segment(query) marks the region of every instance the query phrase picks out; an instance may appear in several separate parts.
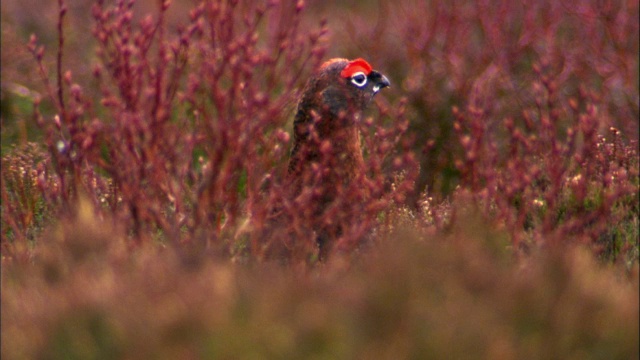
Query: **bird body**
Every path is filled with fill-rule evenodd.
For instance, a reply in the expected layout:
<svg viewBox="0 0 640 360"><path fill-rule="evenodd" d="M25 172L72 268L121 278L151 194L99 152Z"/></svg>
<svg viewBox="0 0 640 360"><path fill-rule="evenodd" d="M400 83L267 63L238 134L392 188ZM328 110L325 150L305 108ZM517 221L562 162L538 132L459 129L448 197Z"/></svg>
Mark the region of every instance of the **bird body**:
<svg viewBox="0 0 640 360"><path fill-rule="evenodd" d="M288 170L288 180L291 203L297 204L293 224L304 223L303 227L314 232L320 251L320 259L326 258L335 240L341 236L347 222L354 219L356 205L363 202L366 197L365 168L358 125L361 114L379 90L390 85L387 78L375 70L363 59L350 60L337 58L326 61L309 80L303 90L296 111L293 125L294 139Z"/></svg>
<svg viewBox="0 0 640 360"><path fill-rule="evenodd" d="M364 163L360 141L360 134L357 124L357 119L379 90L390 85L387 78L376 71L363 59L349 60L337 58L329 60L322 65L319 70L308 82L304 89L298 105L294 121L294 143L289 164L289 175L297 185L301 185L310 169L319 162L327 165L330 169L326 175L325 183L333 184L351 181L363 171Z"/></svg>

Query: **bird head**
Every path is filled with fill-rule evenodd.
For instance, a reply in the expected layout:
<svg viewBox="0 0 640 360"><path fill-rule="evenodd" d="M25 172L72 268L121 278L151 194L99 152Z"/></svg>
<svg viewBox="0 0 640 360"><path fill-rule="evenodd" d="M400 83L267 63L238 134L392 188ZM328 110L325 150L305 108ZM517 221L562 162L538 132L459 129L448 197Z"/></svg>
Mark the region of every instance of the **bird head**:
<svg viewBox="0 0 640 360"><path fill-rule="evenodd" d="M340 77L347 80L348 84L356 87L362 93L370 95L372 97L382 88L390 86L389 80L382 74L372 69L372 67L363 59L360 58L349 62L344 66L340 72Z"/></svg>
<svg viewBox="0 0 640 360"><path fill-rule="evenodd" d="M335 58L325 62L307 84L300 105L317 112L323 118L349 117L363 111L381 89L391 86L389 80L382 74L375 70L363 59L348 60L339 58Z"/></svg>

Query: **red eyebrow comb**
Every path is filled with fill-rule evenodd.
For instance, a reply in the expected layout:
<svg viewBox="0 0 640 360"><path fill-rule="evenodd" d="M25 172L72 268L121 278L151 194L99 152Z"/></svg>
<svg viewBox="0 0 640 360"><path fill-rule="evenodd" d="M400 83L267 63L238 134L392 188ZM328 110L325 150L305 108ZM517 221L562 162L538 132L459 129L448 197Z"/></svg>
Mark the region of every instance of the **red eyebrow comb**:
<svg viewBox="0 0 640 360"><path fill-rule="evenodd" d="M349 62L345 68L340 73L341 77L345 78L349 78L354 74L358 72L362 72L366 75L369 75L371 73L372 69L371 65L367 63L364 59L359 58Z"/></svg>

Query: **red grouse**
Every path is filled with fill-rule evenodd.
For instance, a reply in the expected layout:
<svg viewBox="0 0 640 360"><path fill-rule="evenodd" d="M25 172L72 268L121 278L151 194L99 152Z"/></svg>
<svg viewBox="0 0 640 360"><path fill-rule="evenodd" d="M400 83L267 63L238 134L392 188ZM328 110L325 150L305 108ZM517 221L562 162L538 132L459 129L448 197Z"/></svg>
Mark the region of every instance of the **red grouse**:
<svg viewBox="0 0 640 360"><path fill-rule="evenodd" d="M320 258L326 257L333 241L341 235L345 223L350 217L343 214L350 211L349 205L363 200L366 195L363 184L365 180L363 156L360 141L360 134L357 122L362 112L380 90L390 85L389 80L382 74L376 71L363 59L350 60L337 58L326 61L306 84L299 102L294 121L294 141L288 169L293 197L302 197L307 200L299 203L308 204L298 210L306 220L308 226L315 232L320 250ZM345 202L347 195L349 200Z"/></svg>

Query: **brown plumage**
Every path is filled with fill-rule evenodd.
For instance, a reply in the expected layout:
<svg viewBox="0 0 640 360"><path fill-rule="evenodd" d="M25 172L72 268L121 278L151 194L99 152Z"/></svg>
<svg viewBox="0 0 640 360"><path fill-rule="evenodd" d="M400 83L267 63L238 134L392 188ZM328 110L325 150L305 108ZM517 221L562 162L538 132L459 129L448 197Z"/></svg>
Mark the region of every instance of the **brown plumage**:
<svg viewBox="0 0 640 360"><path fill-rule="evenodd" d="M364 60L331 59L323 64L317 72L310 78L303 91L294 120L294 142L289 163L289 174L290 187L293 197L309 197L308 201L303 203L313 205L299 211L306 213L310 228L316 232L321 258L326 256L331 247L331 241L341 235L343 225L340 220L322 218L325 213L348 188L350 201L362 200L366 193L353 193L365 187L352 186L354 181L366 181L364 174L364 163L357 120L378 91L390 85L387 78L375 70Z"/></svg>

